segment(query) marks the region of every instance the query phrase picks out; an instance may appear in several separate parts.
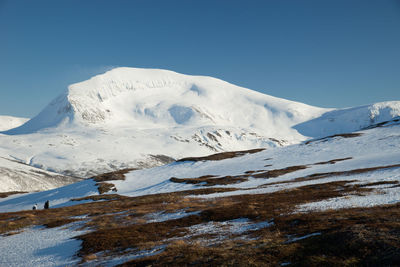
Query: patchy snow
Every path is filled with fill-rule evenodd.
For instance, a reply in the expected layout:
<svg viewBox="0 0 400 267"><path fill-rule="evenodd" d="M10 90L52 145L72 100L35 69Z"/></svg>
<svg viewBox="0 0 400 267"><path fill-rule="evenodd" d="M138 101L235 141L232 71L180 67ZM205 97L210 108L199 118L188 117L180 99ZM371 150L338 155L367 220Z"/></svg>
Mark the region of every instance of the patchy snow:
<svg viewBox="0 0 400 267"><path fill-rule="evenodd" d="M211 221L211 222L194 225L189 227L190 235L194 236L199 235L214 234L221 235L234 234L238 235L246 232L253 231L272 226L274 221L266 221L255 223L247 218L239 218L237 219L221 222L215 222Z"/></svg>
<svg viewBox="0 0 400 267"><path fill-rule="evenodd" d="M291 243L306 239L314 236L318 236L322 234L319 232L315 232L317 233L313 233L299 237L295 237L289 236L289 240L284 243Z"/></svg>
<svg viewBox="0 0 400 267"><path fill-rule="evenodd" d="M301 144L267 150L255 154L219 161L193 162L178 162L155 168L130 172L126 176L126 181L114 181L119 194L133 196L195 189L203 187L199 185L169 182L170 177L185 178L194 178L206 175L213 175L217 177L241 175L250 170L274 170L299 165L307 165L308 168L270 179L249 178L249 181L218 187L234 187L242 190L211 194L197 197L220 197L232 195L255 193L266 193L318 183L323 183L340 180L358 180L365 183L390 180L399 181L399 168L387 169L359 175L355 174L348 176L337 176L314 180L273 185L268 186L269 183L285 182L316 173L336 172L364 168L400 164L400 142L399 125L389 127L366 130L361 136L352 138L334 138L323 141L316 141L307 145ZM352 157L352 159L340 161L335 164L321 164L315 165L315 163L348 157ZM272 165L265 168L265 164Z"/></svg>
<svg viewBox="0 0 400 267"><path fill-rule="evenodd" d="M184 210L178 210L180 211L170 213L162 212L157 212L148 214L143 217L147 220L147 223L157 222L161 222L165 221L178 219L189 216L194 215L196 215L200 213L200 211L191 212L187 212Z"/></svg>
<svg viewBox="0 0 400 267"><path fill-rule="evenodd" d="M395 188L391 187L383 190L377 190L371 193L362 196L358 195L349 195L342 197L333 198L321 201L314 202L303 204L298 206L298 212L319 211L334 209L352 208L359 207L371 207L379 205L394 204L400 202L400 192L399 187Z"/></svg>
<svg viewBox="0 0 400 267"><path fill-rule="evenodd" d="M97 258L96 260L90 261L84 264L80 264L83 266L92 266L96 265L108 267L116 266L133 260L145 257L153 256L158 254L164 251L166 246L165 245L161 245L150 249L144 250L129 249L124 251L124 255L117 256L114 254L110 256L105 255L103 252L95 254Z"/></svg>
<svg viewBox="0 0 400 267"><path fill-rule="evenodd" d="M70 266L77 265L80 259L76 257L76 254L80 248L82 242L73 238L84 233L84 231L78 231L69 229L65 227L50 228L38 227L29 228L20 233L8 236L2 236L0 239L0 266L16 266Z"/></svg>

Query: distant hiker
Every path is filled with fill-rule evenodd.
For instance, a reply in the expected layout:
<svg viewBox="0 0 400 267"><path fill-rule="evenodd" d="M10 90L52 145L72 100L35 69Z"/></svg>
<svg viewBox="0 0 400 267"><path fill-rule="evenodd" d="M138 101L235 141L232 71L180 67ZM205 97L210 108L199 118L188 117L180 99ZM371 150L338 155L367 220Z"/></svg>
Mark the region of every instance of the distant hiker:
<svg viewBox="0 0 400 267"><path fill-rule="evenodd" d="M47 200L44 205L44 209L49 209L49 200Z"/></svg>
<svg viewBox="0 0 400 267"><path fill-rule="evenodd" d="M37 202L32 208L32 210L37 210Z"/></svg>

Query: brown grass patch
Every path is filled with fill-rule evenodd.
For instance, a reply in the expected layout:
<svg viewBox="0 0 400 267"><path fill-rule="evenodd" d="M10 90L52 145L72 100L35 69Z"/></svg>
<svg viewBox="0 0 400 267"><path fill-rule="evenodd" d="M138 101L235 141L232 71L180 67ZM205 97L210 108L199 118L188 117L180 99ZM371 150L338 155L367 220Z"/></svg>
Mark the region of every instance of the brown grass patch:
<svg viewBox="0 0 400 267"><path fill-rule="evenodd" d="M28 192L20 191L12 191L8 192L0 192L0 198L5 198L12 195L17 194L21 194L26 193Z"/></svg>
<svg viewBox="0 0 400 267"><path fill-rule="evenodd" d="M129 169L124 169L116 171L106 173L102 174L92 177L93 180L97 182L101 182L115 180L125 180L125 174L131 171L136 170L135 168L127 168Z"/></svg>
<svg viewBox="0 0 400 267"><path fill-rule="evenodd" d="M364 128L362 129L364 130L376 128L382 127L386 127L394 125L397 125L400 120L398 117L397 118L387 121L385 121L380 123L374 124ZM389 124L390 123L392 124ZM388 124L390 125L387 125Z"/></svg>
<svg viewBox="0 0 400 267"><path fill-rule="evenodd" d="M343 158L335 159L327 161L315 163L312 165L319 165L330 164L334 164L338 162L352 159L352 157L345 157L347 158Z"/></svg>
<svg viewBox="0 0 400 267"><path fill-rule="evenodd" d="M244 176L226 176L222 177L206 176L201 176L203 177L195 178L179 178L173 177L169 179L172 182L178 183L195 184L200 184L204 186L209 186L222 185L233 184L243 182L248 180L248 178Z"/></svg>
<svg viewBox="0 0 400 267"><path fill-rule="evenodd" d="M362 168L345 171L330 172L322 173L315 173L303 178L310 178L317 179L335 176L346 176L370 172L387 169L398 168L400 167L400 164L393 164L395 165L378 166L374 167Z"/></svg>
<svg viewBox="0 0 400 267"><path fill-rule="evenodd" d="M340 196L353 192L369 192L371 189L363 189L353 185L347 185L348 181L340 181L319 185L312 185L290 190L270 194L234 196L216 199L189 199L184 197L188 192L164 194L134 198L127 198L124 202L130 202L134 207L135 212L128 220L151 212L168 209L177 210L185 209L192 210L202 210L201 214L189 216L179 219L147 224L128 224L116 221L115 216L101 216L101 224L95 223L92 227L100 227L98 231L89 233L80 237L83 241L83 246L80 252L82 256L104 251L123 251L129 248L140 249L148 249L157 245L161 245L169 239L184 238L188 234L187 229L192 225L211 222L222 222L239 218L247 218L257 221L262 221L281 216L284 213L291 212L298 204ZM213 238L206 234L200 238ZM113 207L120 201L113 201Z"/></svg>
<svg viewBox="0 0 400 267"><path fill-rule="evenodd" d="M369 183L358 185L361 187L367 187L381 185L397 185L400 183L397 181L380 181L378 182Z"/></svg>
<svg viewBox="0 0 400 267"><path fill-rule="evenodd" d="M275 178L279 176L286 175L284 174L290 173L295 171L305 169L309 167L305 165L299 165L297 166L292 166L281 169L278 169L266 171L261 173L253 174L252 177L257 178Z"/></svg>
<svg viewBox="0 0 400 267"><path fill-rule="evenodd" d="M339 134L328 136L323 138L310 140L303 143L307 145L314 142L320 141L324 142L329 140L330 139L337 137L346 138L352 138L357 137L362 135L362 133L342 133L344 134Z"/></svg>
<svg viewBox="0 0 400 267"><path fill-rule="evenodd" d="M267 187L272 185L281 184L293 183L307 181L315 180L332 177L335 176L348 176L356 174L360 174L370 172L394 168L399 168L400 164L394 164L396 165L380 166L366 168L362 168L345 171L332 172L320 173L316 173L302 177L297 178L290 180L271 183L264 184L259 186L259 188ZM375 184L384 184L387 182L379 182ZM373 183L369 185L374 185Z"/></svg>
<svg viewBox="0 0 400 267"><path fill-rule="evenodd" d="M243 156L243 155L257 153L262 151L266 149L263 148L258 148L260 149L255 149L240 151L224 152L202 157L190 157L184 158L177 160L177 162L192 161L196 161L194 162L201 161L214 161Z"/></svg>
<svg viewBox="0 0 400 267"><path fill-rule="evenodd" d="M135 168L127 168L129 169L124 169L116 171L106 173L102 174L92 177L93 180L97 182L96 185L98 188L99 193L102 194L112 191L116 192L117 190L114 184L110 183L106 183L106 181L119 180L125 180L125 174L131 171L136 170Z"/></svg>
<svg viewBox="0 0 400 267"><path fill-rule="evenodd" d="M118 190L115 187L115 185L110 183L100 182L98 183L96 183L96 185L98 188L98 192L101 194L108 193L106 192L112 191L116 192Z"/></svg>

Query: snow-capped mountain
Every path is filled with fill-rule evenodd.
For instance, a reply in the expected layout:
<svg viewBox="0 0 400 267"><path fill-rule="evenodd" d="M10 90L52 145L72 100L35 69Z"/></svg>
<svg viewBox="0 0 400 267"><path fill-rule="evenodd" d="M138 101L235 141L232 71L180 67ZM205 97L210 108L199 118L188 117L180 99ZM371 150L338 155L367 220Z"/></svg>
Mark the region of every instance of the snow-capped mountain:
<svg viewBox="0 0 400 267"><path fill-rule="evenodd" d="M96 128L128 127L136 129L152 129L182 127L224 126L258 130L267 136L281 137L293 139L299 136L291 126L316 117L328 110L266 95L230 84L221 80L209 77L184 75L170 71L162 70L123 68L117 68L83 82L71 85L66 92L58 97L34 118L20 127L6 132L8 134L29 134L48 128L64 126L82 126Z"/></svg>
<svg viewBox="0 0 400 267"><path fill-rule="evenodd" d="M4 131L15 128L20 126L29 120L30 119L17 117L9 116L0 116L0 131Z"/></svg>
<svg viewBox="0 0 400 267"><path fill-rule="evenodd" d="M1 156L46 170L83 177L123 168L141 168L165 164L175 159L190 156L202 156L218 152L243 150L262 147L271 148L297 143L316 136L334 134L350 129L354 131L393 117L400 116L399 102L386 102L358 108L341 110L320 108L267 95L234 85L224 81L210 77L185 75L165 70L125 68L117 68L85 81L74 84L42 110L38 115L19 127L0 133Z"/></svg>

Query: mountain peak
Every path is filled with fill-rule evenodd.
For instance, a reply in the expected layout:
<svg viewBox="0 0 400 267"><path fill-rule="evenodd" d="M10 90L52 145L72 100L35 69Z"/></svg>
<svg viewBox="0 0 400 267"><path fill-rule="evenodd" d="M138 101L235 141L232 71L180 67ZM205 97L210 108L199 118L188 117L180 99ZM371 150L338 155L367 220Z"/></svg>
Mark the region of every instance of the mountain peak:
<svg viewBox="0 0 400 267"><path fill-rule="evenodd" d="M70 85L67 91L52 102L37 116L21 127L11 131L10 133L27 133L50 127L55 127L69 123L88 126L105 125L130 125L140 129L152 128L186 126L195 127L211 125L221 125L248 128L254 128L272 135L288 131L291 126L308 119L314 118L327 110L267 95L234 85L212 77L186 75L167 70L119 67L93 77L88 80Z"/></svg>

